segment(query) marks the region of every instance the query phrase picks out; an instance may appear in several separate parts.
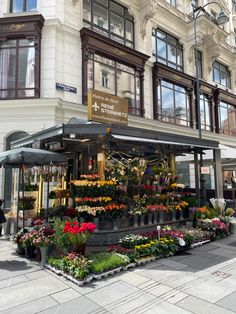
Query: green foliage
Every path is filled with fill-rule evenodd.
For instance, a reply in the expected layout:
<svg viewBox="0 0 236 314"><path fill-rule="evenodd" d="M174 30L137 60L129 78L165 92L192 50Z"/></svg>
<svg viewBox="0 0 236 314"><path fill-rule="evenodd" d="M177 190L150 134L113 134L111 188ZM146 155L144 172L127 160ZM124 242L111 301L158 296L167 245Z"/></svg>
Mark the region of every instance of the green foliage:
<svg viewBox="0 0 236 314"><path fill-rule="evenodd" d="M34 197L24 197L19 199L19 209L22 210L29 210L34 209L35 202L36 198Z"/></svg>
<svg viewBox="0 0 236 314"><path fill-rule="evenodd" d="M100 273L117 268L118 267L125 265L129 263L129 259L128 257L117 253L102 252L92 256L92 260L91 267L92 272L96 274Z"/></svg>

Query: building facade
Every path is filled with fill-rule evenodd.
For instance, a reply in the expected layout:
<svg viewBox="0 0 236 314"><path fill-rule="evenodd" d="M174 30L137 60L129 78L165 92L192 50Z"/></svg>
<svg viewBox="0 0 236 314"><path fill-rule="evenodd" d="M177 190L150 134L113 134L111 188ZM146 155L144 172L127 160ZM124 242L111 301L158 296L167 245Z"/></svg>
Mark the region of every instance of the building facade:
<svg viewBox="0 0 236 314"><path fill-rule="evenodd" d="M87 120L87 96L90 89L98 90L127 99L129 106L129 125L146 129L194 137L199 137L195 87L196 78L195 71L195 51L200 81L200 92L201 132L204 139L216 140L225 145L236 147L236 11L235 2L231 0L219 0L207 6L205 12L201 13L196 21L197 48L195 45L193 11L195 7L203 6L209 2L205 0L145 0L114 1L110 0L1 0L0 5L0 151L10 149L10 141L62 123L67 123L72 116ZM7 170L0 169L0 197L7 197L9 190L6 185ZM220 12L220 6L229 18L229 22L223 27L217 25L216 18Z"/></svg>

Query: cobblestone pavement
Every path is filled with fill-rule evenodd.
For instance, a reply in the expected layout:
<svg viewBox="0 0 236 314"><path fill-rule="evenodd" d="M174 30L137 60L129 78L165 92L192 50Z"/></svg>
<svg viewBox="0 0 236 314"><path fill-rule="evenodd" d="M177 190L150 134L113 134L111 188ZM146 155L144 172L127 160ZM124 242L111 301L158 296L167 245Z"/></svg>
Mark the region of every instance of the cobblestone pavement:
<svg viewBox="0 0 236 314"><path fill-rule="evenodd" d="M30 261L15 254L14 244L7 240L0 239L0 314L26 314L38 313L51 314L55 313L59 314L90 313L98 314L109 313L154 313L163 314L167 313L176 314L194 313L201 314L225 314L236 313L236 234L229 237L188 251L181 255L158 260L136 268L99 281L93 281L87 285L80 287L46 270L41 269L37 261Z"/></svg>

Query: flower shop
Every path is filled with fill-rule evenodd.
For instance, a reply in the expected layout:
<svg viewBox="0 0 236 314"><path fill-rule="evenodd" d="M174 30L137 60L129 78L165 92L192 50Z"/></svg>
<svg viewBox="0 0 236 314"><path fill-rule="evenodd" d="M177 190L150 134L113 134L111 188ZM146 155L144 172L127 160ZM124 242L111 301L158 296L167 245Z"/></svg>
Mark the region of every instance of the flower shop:
<svg viewBox="0 0 236 314"><path fill-rule="evenodd" d="M17 233L14 237L19 255L25 253L27 258L34 258L36 253L42 265L78 284L83 284L93 279L99 279L108 275L155 259L178 254L185 250L229 235L233 230L230 217L234 214L234 209L226 208L216 200L220 194L220 187L216 188L216 198L206 204L200 204L200 199L198 178L196 178L196 193L191 192L180 181L175 169L175 155L191 152L197 156L200 149L212 149L217 150L218 142L184 136L171 137L163 133L128 127L100 124L70 124L44 131L13 143L13 146L24 145L24 141L33 142L36 137L40 147L63 153L67 156L67 166L55 180L58 169L50 171L51 184L48 177L46 209L42 209L42 187L38 196L40 206L37 217L33 217L31 223ZM28 171L28 183L32 184L33 173L31 167ZM216 155L216 168L219 164ZM196 161L196 169L200 165Z"/></svg>

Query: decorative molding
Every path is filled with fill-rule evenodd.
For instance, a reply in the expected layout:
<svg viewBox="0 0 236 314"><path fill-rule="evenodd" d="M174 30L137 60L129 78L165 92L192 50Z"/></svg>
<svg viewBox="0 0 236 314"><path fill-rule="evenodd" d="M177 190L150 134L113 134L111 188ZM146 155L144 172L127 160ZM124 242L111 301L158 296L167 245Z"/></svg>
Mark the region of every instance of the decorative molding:
<svg viewBox="0 0 236 314"><path fill-rule="evenodd" d="M148 0L150 1L146 1L146 6L142 8L142 12L140 20L141 20L141 27L140 25L141 31L141 33L143 40L146 35L146 30L147 22L153 17L154 17L157 12L157 10L158 4L156 0Z"/></svg>

